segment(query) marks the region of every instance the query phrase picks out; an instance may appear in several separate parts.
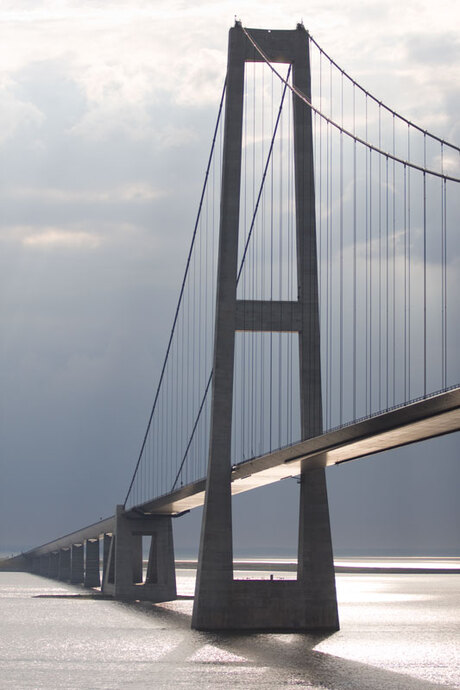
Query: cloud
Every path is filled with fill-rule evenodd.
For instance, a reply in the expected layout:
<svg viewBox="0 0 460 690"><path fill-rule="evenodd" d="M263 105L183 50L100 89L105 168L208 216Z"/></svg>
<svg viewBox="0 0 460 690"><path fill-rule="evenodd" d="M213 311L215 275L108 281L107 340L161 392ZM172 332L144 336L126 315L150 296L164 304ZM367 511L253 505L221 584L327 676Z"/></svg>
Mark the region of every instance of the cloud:
<svg viewBox="0 0 460 690"><path fill-rule="evenodd" d="M34 247L47 249L52 248L79 249L94 249L100 246L100 238L92 234L83 232L69 232L51 228L40 232L34 232L23 239L23 245L29 247Z"/></svg>
<svg viewBox="0 0 460 690"><path fill-rule="evenodd" d="M18 131L33 130L38 129L45 119L45 115L32 103L18 98L13 92L15 85L12 80L7 80L0 88L0 145L15 135Z"/></svg>
<svg viewBox="0 0 460 690"><path fill-rule="evenodd" d="M432 35L424 33L409 36L405 43L406 49L406 60L415 61L419 64L425 63L429 69L434 68L438 71L440 66L457 69L457 60L460 47L460 41L456 32L447 31L443 34Z"/></svg>
<svg viewBox="0 0 460 690"><path fill-rule="evenodd" d="M20 187L4 188L0 193L2 197L18 202L32 202L37 201L54 204L67 204L72 203L89 204L94 203L98 204L117 203L137 203L150 202L163 197L168 193L164 190L158 189L146 182L135 182L100 190L86 189L43 187Z"/></svg>
<svg viewBox="0 0 460 690"><path fill-rule="evenodd" d="M128 253L146 252L147 247L154 249L160 242L161 237L156 234L134 224L121 221L106 221L82 220L78 222L69 222L65 225L60 226L56 225L20 224L4 226L0 230L0 240L5 245L19 246L25 249L55 249L78 250L96 250L104 245L106 256L110 248L111 257L122 254L125 258Z"/></svg>
<svg viewBox="0 0 460 690"><path fill-rule="evenodd" d="M191 128L183 127L177 127L171 124L160 126L155 122L155 118L150 111L147 103L134 106L123 103L121 99L117 102L104 102L100 104L91 105L81 119L69 130L70 134L90 142L103 141L108 141L114 138L123 137L134 142L148 142L155 147L165 149L178 146L191 141L197 137Z"/></svg>
<svg viewBox="0 0 460 690"><path fill-rule="evenodd" d="M77 229L67 229L56 227L16 226L7 227L2 229L0 237L3 242L20 244L26 248L49 249L96 249L102 244L102 235Z"/></svg>

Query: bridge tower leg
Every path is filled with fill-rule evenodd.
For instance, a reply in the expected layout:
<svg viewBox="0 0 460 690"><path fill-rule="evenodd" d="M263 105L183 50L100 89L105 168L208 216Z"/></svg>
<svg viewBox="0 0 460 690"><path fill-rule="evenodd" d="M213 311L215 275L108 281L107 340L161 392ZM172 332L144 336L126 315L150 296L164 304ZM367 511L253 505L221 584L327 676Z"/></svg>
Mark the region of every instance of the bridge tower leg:
<svg viewBox="0 0 460 690"><path fill-rule="evenodd" d="M171 516L165 515L152 515L126 511L123 505L117 505L115 532L107 542L107 548L104 563L103 591L121 600L144 600L156 602L169 601L176 598L176 587L172 524ZM151 538L146 575L144 580L143 567L142 536Z"/></svg>
<svg viewBox="0 0 460 690"><path fill-rule="evenodd" d="M243 106L245 62L262 60L238 23L230 30L229 39L220 228L210 445L208 471L192 625L194 629L209 630L240 629L291 631L298 630L335 630L339 628L325 474L325 469L302 470L300 495L298 569L296 581L238 581L233 579L232 517L231 510L231 442L235 333L252 321L236 315L254 312L255 303L236 299L240 195ZM297 302L288 302L300 315L299 342L302 439L322 434L322 410L314 181L311 112L299 98L293 97L298 297ZM293 31L249 31L270 61L292 64L294 86L310 98L310 77L308 36L302 25ZM250 330L276 331L285 330L277 320L276 309L267 309L259 327Z"/></svg>

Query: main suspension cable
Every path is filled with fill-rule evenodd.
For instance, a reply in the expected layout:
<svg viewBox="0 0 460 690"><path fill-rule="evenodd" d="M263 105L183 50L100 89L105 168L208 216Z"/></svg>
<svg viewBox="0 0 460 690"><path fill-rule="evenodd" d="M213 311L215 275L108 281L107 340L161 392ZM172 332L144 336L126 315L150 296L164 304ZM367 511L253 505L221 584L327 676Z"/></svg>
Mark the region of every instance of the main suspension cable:
<svg viewBox="0 0 460 690"><path fill-rule="evenodd" d="M311 100L299 89L293 85L289 84L285 78L273 67L268 58L262 50L244 27L241 27L245 35L269 67L278 78L287 85L292 92L308 105L311 110L316 113L340 132L345 134L352 139L373 151L389 158L398 163L440 178L447 181L460 182L460 178L447 175L443 172L438 172L431 169L425 168L414 163L400 158L390 152L383 150L358 136L345 128L326 115L311 103Z"/></svg>
<svg viewBox="0 0 460 690"><path fill-rule="evenodd" d="M374 101L378 106L405 123L410 127L414 129L448 147L460 153L460 147L457 146L429 132L411 121L398 113L378 99L357 82L326 53L309 32L308 34L309 38L319 51L341 74L344 77L348 79L353 86L358 88L364 95Z"/></svg>

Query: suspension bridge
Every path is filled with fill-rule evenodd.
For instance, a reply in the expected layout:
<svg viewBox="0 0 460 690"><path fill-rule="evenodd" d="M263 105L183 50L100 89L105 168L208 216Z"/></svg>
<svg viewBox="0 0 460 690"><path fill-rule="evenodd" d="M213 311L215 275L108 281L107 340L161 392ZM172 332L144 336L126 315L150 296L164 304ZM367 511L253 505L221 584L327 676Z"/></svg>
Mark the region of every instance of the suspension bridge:
<svg viewBox="0 0 460 690"><path fill-rule="evenodd" d="M177 597L171 518L204 504L192 627L199 629L314 630L339 628L325 471L327 466L460 430L460 331L456 300L459 286L460 148L414 124L360 86L320 46L300 24L292 31L245 29L238 21L229 33L228 67L182 284L151 412L126 494L115 515L21 555L22 566L42 575L98 588L118 599L165 601ZM300 476L298 567L295 581L242 581L233 577L231 495L292 476ZM143 573L143 538L150 541L147 571Z"/></svg>

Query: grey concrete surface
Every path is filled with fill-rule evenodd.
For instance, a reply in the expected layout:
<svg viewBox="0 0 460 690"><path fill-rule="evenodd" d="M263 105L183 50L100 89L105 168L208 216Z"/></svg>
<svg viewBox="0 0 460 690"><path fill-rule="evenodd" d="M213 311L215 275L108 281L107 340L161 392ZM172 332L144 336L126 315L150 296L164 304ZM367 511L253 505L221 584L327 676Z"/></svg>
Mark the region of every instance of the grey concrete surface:
<svg viewBox="0 0 460 690"><path fill-rule="evenodd" d="M67 582L70 580L71 562L71 548L64 548L59 550L58 559L58 579Z"/></svg>
<svg viewBox="0 0 460 690"><path fill-rule="evenodd" d="M173 541L171 518L167 516L144 516L128 517L121 505L117 507L116 526L116 538L113 543L112 552L114 567L114 582L112 591L115 598L125 600L146 600L155 602L168 601L176 598L176 586ZM142 536L151 537L146 580L143 583L142 572ZM104 591L110 591L110 587L104 582Z"/></svg>
<svg viewBox="0 0 460 690"><path fill-rule="evenodd" d="M94 539L89 539L85 540L85 563L84 586L92 588L93 587L100 587L100 557L99 538Z"/></svg>
<svg viewBox="0 0 460 690"><path fill-rule="evenodd" d="M71 548L71 559L70 582L72 584L82 584L84 581L84 548L83 544L73 544Z"/></svg>
<svg viewBox="0 0 460 690"><path fill-rule="evenodd" d="M232 492L231 443L235 330L295 330L299 332L301 419L302 439L316 436L322 433L322 415L314 185L311 113L294 97L294 153L296 200L296 221L298 300L292 303L292 312L297 318L290 323L281 317L286 304L244 300L239 303L236 297L238 258L244 81L245 62L261 60L238 22L230 31L229 42L224 140L213 377L210 449L192 623L192 627L201 630L247 629L290 630L338 629L338 621L329 516L324 467L308 474L306 466L301 467L302 480L299 517L299 566L297 583L280 586L274 583L244 583L233 580L233 560L231 498ZM309 96L310 78L307 33L300 25L295 31L253 31L270 60L291 63L293 67L293 84Z"/></svg>

